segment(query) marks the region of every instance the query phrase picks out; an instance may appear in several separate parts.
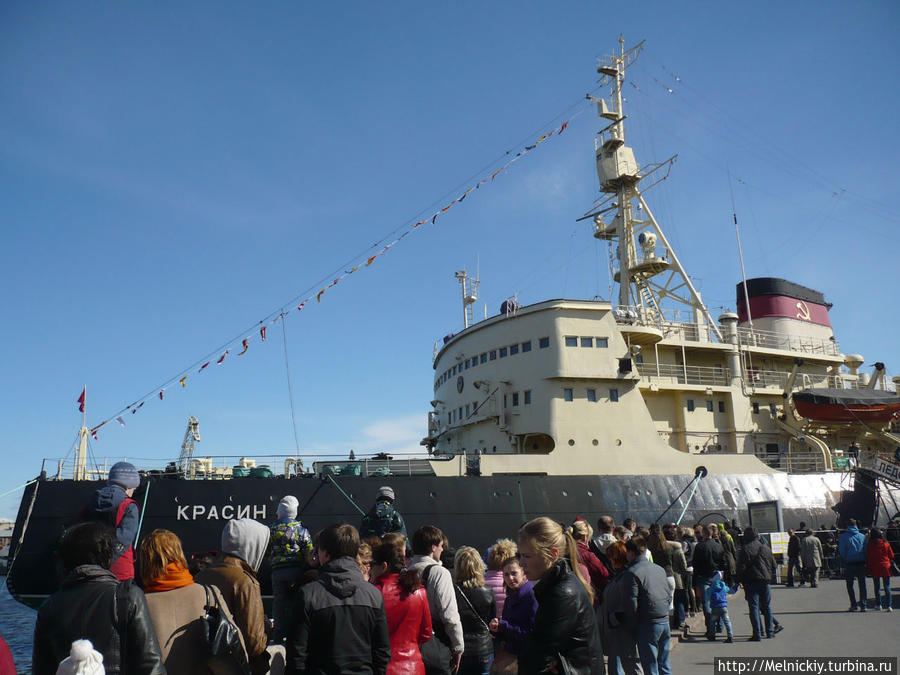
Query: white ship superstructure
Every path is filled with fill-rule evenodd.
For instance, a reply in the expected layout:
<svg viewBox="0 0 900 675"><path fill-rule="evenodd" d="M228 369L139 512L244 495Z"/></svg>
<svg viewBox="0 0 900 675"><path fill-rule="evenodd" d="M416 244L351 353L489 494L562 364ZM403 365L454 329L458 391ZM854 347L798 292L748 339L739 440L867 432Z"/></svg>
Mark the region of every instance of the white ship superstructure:
<svg viewBox="0 0 900 675"><path fill-rule="evenodd" d="M507 300L498 315L470 326L473 300L463 283L464 331L446 338L434 355L434 394L427 438L423 442L436 457L454 457L451 462L431 462L438 475L541 474L545 475L690 474L701 459L712 474L828 472L847 468L859 452L884 453L900 443L888 425L818 422L798 416L791 395L798 389L852 390L871 386L860 355L842 355L828 317L829 306L820 292L780 279L749 279L737 285L736 313L727 312L713 319L647 203L642 188L650 177L670 167L671 161L642 168L626 143L622 90L626 68L640 52L641 44L627 52L620 38L620 52L598 65L602 83L611 85L610 99L590 97L607 126L599 133L594 149L601 196L585 218L593 218L597 240L609 243L618 290L616 301L550 300L523 307ZM896 388L881 377L881 389Z"/></svg>

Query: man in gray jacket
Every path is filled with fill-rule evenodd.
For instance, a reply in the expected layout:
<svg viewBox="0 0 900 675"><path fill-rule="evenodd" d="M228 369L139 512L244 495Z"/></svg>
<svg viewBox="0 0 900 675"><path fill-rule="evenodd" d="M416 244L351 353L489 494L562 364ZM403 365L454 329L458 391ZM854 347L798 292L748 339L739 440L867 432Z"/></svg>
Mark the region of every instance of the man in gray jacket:
<svg viewBox="0 0 900 675"><path fill-rule="evenodd" d="M824 555L821 541L813 532L811 529L806 529L806 535L801 542L800 552L803 568L803 572L805 579L809 580L812 588L817 587L819 572L823 564Z"/></svg>
<svg viewBox="0 0 900 675"><path fill-rule="evenodd" d="M648 561L645 555L646 543L642 537L634 537L626 542L626 553L629 565L623 574L627 576L625 582L629 587L629 605L625 621L630 625L635 633L642 666L646 674L670 675L669 653L670 631L668 614L669 600L669 587L664 568Z"/></svg>
<svg viewBox="0 0 900 675"><path fill-rule="evenodd" d="M447 675L458 670L464 648L463 633L452 577L449 571L441 565L440 561L443 550L443 533L436 527L427 525L414 532L412 539L413 556L408 567L418 571L422 579L426 590L433 628L434 638L422 645L423 657L427 675Z"/></svg>

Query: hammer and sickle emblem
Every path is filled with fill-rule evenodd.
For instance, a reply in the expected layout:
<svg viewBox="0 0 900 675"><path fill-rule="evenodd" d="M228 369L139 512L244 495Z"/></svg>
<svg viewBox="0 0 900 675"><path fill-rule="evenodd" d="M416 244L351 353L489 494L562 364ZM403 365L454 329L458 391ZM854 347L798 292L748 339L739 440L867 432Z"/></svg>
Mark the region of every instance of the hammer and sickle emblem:
<svg viewBox="0 0 900 675"><path fill-rule="evenodd" d="M807 321L811 320L810 310L804 301L799 301L796 305L798 312L796 316L799 319Z"/></svg>

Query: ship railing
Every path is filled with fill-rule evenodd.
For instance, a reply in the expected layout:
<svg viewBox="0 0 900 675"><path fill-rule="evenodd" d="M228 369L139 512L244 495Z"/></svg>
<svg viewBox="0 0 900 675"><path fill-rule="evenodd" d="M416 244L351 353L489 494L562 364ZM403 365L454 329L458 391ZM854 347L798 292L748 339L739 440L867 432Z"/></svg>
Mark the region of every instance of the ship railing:
<svg viewBox="0 0 900 675"><path fill-rule="evenodd" d="M378 477L397 475L435 475L429 459L420 456L382 457L351 459L346 455L280 455L229 456L194 456L181 471L175 461L144 458L116 457L90 458L85 468L86 480L97 481L106 480L111 466L119 461L130 461L143 475L152 476L206 480L238 479L248 477L333 475ZM77 466L72 456L64 458L45 458L42 463L42 475L50 479L72 479L76 474Z"/></svg>
<svg viewBox="0 0 900 675"><path fill-rule="evenodd" d="M840 354L839 344L836 339L807 336L788 335L771 331L767 331L746 327L737 328L740 345L746 347L757 347L812 354L818 354L836 356Z"/></svg>
<svg viewBox="0 0 900 675"><path fill-rule="evenodd" d="M619 305L614 308L613 313L618 324L623 325L637 325L658 328L662 333L664 339L669 338L687 341L703 341L707 342L716 340L715 333L709 325L695 323L692 311L673 309L665 309L659 310L644 306L625 306Z"/></svg>
<svg viewBox="0 0 900 675"><path fill-rule="evenodd" d="M678 384L704 386L726 386L730 384L730 370L724 367L712 366L698 366L675 364L660 364L652 362L645 362L636 366L641 376L651 383Z"/></svg>

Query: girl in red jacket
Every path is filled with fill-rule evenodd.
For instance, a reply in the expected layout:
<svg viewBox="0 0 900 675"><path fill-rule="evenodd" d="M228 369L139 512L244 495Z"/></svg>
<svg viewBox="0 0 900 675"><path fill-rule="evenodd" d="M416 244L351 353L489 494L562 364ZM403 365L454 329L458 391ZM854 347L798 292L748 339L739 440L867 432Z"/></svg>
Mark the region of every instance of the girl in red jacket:
<svg viewBox="0 0 900 675"><path fill-rule="evenodd" d="M387 669L387 675L425 675L425 669L419 646L432 637L432 625L426 592L415 569L403 571L406 563L404 547L388 542L373 549L370 578L383 593L390 637L391 659Z"/></svg>
<svg viewBox="0 0 900 675"><path fill-rule="evenodd" d="M892 600L890 583L892 570L891 565L894 555L890 545L884 540L880 528L874 527L870 529L866 560L868 572L873 579L875 601L877 606L881 607L882 611L893 612L891 604ZM884 594L884 601L880 599L880 586L883 586Z"/></svg>

